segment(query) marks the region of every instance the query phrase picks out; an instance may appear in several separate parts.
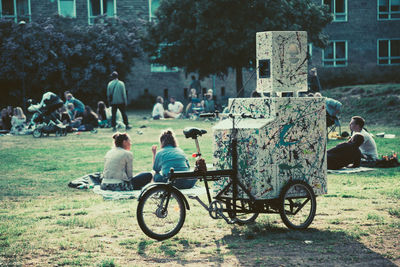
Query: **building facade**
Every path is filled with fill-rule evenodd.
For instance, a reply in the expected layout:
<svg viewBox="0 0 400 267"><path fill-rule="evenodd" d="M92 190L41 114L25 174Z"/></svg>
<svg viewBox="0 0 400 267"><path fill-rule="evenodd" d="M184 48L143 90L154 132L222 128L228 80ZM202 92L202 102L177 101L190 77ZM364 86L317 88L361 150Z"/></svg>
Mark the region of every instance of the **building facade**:
<svg viewBox="0 0 400 267"><path fill-rule="evenodd" d="M354 83L385 82L395 81L400 73L400 0L313 0L318 4L325 4L329 6L334 18L332 23L326 27L325 31L329 36L329 42L326 48L321 49L309 44L310 61L308 65L317 67L323 86ZM56 14L72 17L89 25L93 23L96 16L104 15L126 19L139 17L150 20L154 17L154 12L158 8L160 0L0 0L0 16L17 21L23 20L27 22L36 20L43 16ZM167 98L172 95L183 101L189 93L190 74L186 76L184 72L176 68L169 69L164 66L149 63L146 57L136 61L132 69L131 75L125 81L130 100L136 99L145 94L158 95ZM213 88L217 98L222 99L236 96L235 74L233 70L224 80L212 76L201 80L202 89L204 93L209 88ZM244 96L249 96L256 86L256 77L253 70L243 70Z"/></svg>
<svg viewBox="0 0 400 267"><path fill-rule="evenodd" d="M316 3L328 5L333 16L333 22L325 28L325 32L329 35L329 44L323 49L314 48L310 43L310 52L312 56L309 64L316 66L319 71L319 76L323 83L328 84L370 83L400 81L400 0L315 0Z"/></svg>

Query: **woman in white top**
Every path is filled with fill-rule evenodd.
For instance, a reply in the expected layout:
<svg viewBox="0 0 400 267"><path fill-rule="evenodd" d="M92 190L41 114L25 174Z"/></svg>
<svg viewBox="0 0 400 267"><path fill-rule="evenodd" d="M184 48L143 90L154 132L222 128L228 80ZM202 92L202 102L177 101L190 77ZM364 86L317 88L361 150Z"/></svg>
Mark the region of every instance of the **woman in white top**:
<svg viewBox="0 0 400 267"><path fill-rule="evenodd" d="M14 109L14 115L12 116L11 123L12 126L10 134L11 133L17 135L26 134L28 133L26 125L26 116L25 116L21 107L17 107L15 108Z"/></svg>
<svg viewBox="0 0 400 267"><path fill-rule="evenodd" d="M158 102L154 105L152 113L152 117L154 120L158 120L159 119L164 118L164 109L163 105L164 101L162 97L160 96L159 95L156 99L156 102Z"/></svg>
<svg viewBox="0 0 400 267"><path fill-rule="evenodd" d="M125 133L116 133L113 135L114 143L114 147L106 153L105 158L104 169L102 177L101 189L104 190L121 191L138 190L148 183L152 181L152 173L148 172L144 172L137 175L133 176L132 172L133 168L133 155L131 151L131 141L129 135Z"/></svg>

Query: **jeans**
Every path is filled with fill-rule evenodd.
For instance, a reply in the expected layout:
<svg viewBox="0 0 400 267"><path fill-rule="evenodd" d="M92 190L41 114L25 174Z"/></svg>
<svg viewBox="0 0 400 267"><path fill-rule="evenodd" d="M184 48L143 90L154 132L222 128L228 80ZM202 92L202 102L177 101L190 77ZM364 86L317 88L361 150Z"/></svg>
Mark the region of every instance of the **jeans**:
<svg viewBox="0 0 400 267"><path fill-rule="evenodd" d="M193 187L197 181L197 179L176 179L173 183L174 186L179 189L189 189ZM158 182L165 183L169 180L168 179L167 177L157 173L154 177L154 182Z"/></svg>
<svg viewBox="0 0 400 267"><path fill-rule="evenodd" d="M152 173L148 172L142 172L144 173L140 173L132 178L130 181L123 181L122 183L114 184L101 184L101 189L104 190L119 191L123 191L140 190L142 187L151 182L152 178Z"/></svg>

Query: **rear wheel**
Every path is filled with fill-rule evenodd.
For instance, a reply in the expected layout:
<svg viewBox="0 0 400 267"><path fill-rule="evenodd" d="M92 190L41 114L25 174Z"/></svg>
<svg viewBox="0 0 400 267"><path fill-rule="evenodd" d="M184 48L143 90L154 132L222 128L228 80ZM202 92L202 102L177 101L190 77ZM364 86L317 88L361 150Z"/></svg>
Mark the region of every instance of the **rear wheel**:
<svg viewBox="0 0 400 267"><path fill-rule="evenodd" d="M281 193L280 200L281 200L280 207L280 216L285 225L289 228L294 229L306 229L312 222L315 216L316 210L316 199L315 195L311 186L306 183L302 181L291 181L283 188Z"/></svg>
<svg viewBox="0 0 400 267"><path fill-rule="evenodd" d="M177 193L164 187L158 187L160 186L149 189L140 199L137 209L137 218L139 226L146 235L154 239L161 240L167 239L177 234L184 224L186 213L184 201Z"/></svg>

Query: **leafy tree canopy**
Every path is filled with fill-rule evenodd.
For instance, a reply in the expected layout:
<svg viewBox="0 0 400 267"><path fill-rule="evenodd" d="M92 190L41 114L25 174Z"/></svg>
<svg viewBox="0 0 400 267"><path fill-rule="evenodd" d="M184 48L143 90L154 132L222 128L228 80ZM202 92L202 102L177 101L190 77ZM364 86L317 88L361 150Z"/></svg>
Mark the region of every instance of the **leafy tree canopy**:
<svg viewBox="0 0 400 267"><path fill-rule="evenodd" d="M226 75L230 68L235 68L239 87L241 82L241 68L250 67L255 61L255 40L256 32L267 31L293 31L302 30L308 32L309 41L318 46L323 46L324 40L323 29L332 19L326 7L314 4L312 0L199 0L195 1L189 0L162 0L155 14L156 19L148 25L147 34L144 38L144 48L153 57L155 62L172 67L176 66L182 68L187 72L198 72L201 77L207 76L211 74Z"/></svg>
<svg viewBox="0 0 400 267"><path fill-rule="evenodd" d="M26 97L40 100L43 92L52 91L60 95L65 90L69 90L81 97L88 100L88 104L95 104L90 102L100 98L104 99L106 87L111 71L117 70L122 78L129 72L135 58L140 55L139 44L139 39L136 26L133 22L103 17L99 17L100 22L90 26L79 23L76 19L72 19L55 16L54 17L44 18L40 21L19 25L10 20L0 19L0 59L0 91L2 104L13 104L22 105L21 93L22 81L24 77L26 90Z"/></svg>

